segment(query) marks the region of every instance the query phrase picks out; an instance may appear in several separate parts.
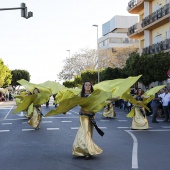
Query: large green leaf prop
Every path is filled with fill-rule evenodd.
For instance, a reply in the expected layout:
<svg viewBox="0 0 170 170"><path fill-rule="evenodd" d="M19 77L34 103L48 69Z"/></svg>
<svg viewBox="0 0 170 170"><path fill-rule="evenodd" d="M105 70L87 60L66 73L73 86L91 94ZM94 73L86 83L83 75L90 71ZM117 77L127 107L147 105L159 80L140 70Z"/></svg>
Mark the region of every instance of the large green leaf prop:
<svg viewBox="0 0 170 170"><path fill-rule="evenodd" d="M18 103L17 107L14 111L13 113L17 113L21 111L27 111L28 107L32 104L30 103L34 103L32 102L36 99L37 95L35 94L27 96L26 96L21 103Z"/></svg>
<svg viewBox="0 0 170 170"><path fill-rule="evenodd" d="M67 88L65 86L60 84L60 83L52 81L46 81L46 82L39 84L38 85L49 88L50 89L51 89L52 94L56 94L61 90Z"/></svg>
<svg viewBox="0 0 170 170"><path fill-rule="evenodd" d="M111 98L111 93L104 91L102 91L98 89L99 90L95 90L88 98L81 97L79 96L75 96L71 98L67 99L64 100L60 102L58 107L54 110L52 110L45 115L46 116L50 116L59 114L64 113L68 111L74 107L78 105L82 107L83 109L87 111L96 113L97 112L102 109L105 105L105 101L109 98Z"/></svg>
<svg viewBox="0 0 170 170"><path fill-rule="evenodd" d="M24 87L25 87L26 90L31 92L32 93L34 92L32 91L36 88L39 88L37 89L41 92L44 92L50 94L52 94L52 90L49 88L42 85L40 85L32 83L29 82L24 79L20 79L22 80L18 80L17 82Z"/></svg>
<svg viewBox="0 0 170 170"><path fill-rule="evenodd" d="M20 103L18 103L17 107L14 111L13 113L17 113L21 111L27 111L30 105L33 103L33 105L41 105L45 103L49 100L49 94L43 93L39 93L37 94L29 95L24 97L23 101Z"/></svg>
<svg viewBox="0 0 170 170"><path fill-rule="evenodd" d="M143 75L138 75L140 76L131 77L125 78L127 79L122 79L108 80L100 83L94 86L94 89L100 89L108 92L112 92L112 98L115 98L124 94L131 86L135 84L135 82Z"/></svg>
<svg viewBox="0 0 170 170"><path fill-rule="evenodd" d="M78 88L74 89L69 88L65 88L65 89L60 90L56 96L55 99L55 103L58 103L66 99L72 98L73 97L81 93L79 92L82 91Z"/></svg>

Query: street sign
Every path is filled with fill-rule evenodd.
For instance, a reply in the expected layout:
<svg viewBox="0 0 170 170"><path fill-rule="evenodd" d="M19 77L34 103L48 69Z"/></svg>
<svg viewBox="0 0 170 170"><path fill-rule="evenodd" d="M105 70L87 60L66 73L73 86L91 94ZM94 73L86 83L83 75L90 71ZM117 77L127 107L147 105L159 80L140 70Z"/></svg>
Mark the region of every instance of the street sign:
<svg viewBox="0 0 170 170"><path fill-rule="evenodd" d="M167 76L170 77L170 68L167 72Z"/></svg>

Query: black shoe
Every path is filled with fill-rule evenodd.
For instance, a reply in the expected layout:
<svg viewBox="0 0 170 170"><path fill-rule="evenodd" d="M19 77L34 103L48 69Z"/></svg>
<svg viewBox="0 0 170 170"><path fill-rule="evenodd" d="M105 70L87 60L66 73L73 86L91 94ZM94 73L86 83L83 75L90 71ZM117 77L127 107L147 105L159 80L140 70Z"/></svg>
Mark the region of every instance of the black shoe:
<svg viewBox="0 0 170 170"><path fill-rule="evenodd" d="M85 160L89 160L90 159L90 155L86 155L85 158Z"/></svg>

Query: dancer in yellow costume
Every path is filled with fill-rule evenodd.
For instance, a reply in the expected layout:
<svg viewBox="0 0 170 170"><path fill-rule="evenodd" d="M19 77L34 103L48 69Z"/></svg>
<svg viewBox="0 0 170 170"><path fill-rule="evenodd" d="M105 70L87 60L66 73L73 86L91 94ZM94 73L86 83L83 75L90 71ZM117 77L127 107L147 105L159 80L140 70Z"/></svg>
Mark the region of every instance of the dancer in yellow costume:
<svg viewBox="0 0 170 170"><path fill-rule="evenodd" d="M148 121L146 115L145 108L144 108L140 106L136 105L135 108L135 113L133 117L132 122L131 129L147 129L149 128ZM140 87L137 91L135 96L134 97L136 100L142 102L145 97L143 94L145 93L143 91Z"/></svg>
<svg viewBox="0 0 170 170"><path fill-rule="evenodd" d="M94 120L94 113L85 111L81 107L80 112L80 116L79 118L80 122L80 126L77 133L73 144L72 151L73 155L78 156L85 156L85 159L89 159L91 155L95 155L100 154L102 153L102 149L94 143L93 139L92 138L95 121ZM81 93L81 97L87 97L93 92L93 88L90 82L89 83L88 81L83 84Z"/></svg>
<svg viewBox="0 0 170 170"><path fill-rule="evenodd" d="M105 107L102 115L107 118L111 118L116 117L116 114L114 110L114 106L112 101L110 99L109 101L108 99L107 104Z"/></svg>
<svg viewBox="0 0 170 170"><path fill-rule="evenodd" d="M43 113L42 115L42 110L41 105L34 105L33 107L33 111L32 116L28 122L28 124L37 130L40 128L40 123L42 119ZM39 91L36 87L33 92L33 94L35 94L39 93Z"/></svg>

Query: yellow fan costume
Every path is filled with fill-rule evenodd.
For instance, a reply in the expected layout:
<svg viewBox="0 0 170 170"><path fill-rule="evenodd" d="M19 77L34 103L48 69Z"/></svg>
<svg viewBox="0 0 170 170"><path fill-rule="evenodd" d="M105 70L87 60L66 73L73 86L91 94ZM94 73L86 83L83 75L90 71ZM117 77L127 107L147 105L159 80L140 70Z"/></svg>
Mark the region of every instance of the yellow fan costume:
<svg viewBox="0 0 170 170"><path fill-rule="evenodd" d="M66 88L58 83L48 81L41 84L34 84L27 81L23 79L22 79L18 81L22 86L26 88L27 92L28 90L30 94L25 95L15 96L16 100L17 107L14 112L15 113L19 112L20 111L26 111L27 113L27 117L31 118L30 119L28 122L29 125L36 129L39 129L43 114L42 115L42 110L41 105L45 103L49 100L50 96L54 94L59 92L59 90ZM31 94L35 92L35 89L39 90L35 93L37 94Z"/></svg>
<svg viewBox="0 0 170 170"><path fill-rule="evenodd" d="M109 101L108 99L107 104L104 109L102 115L107 118L111 118L116 117L116 114L114 110L113 102L110 100Z"/></svg>
<svg viewBox="0 0 170 170"><path fill-rule="evenodd" d="M130 90L125 93L122 95L122 99L128 101L133 104L133 106L132 110L128 113L127 117L133 118L132 119L131 129L147 129L149 128L148 121L146 115L145 109L148 109L146 110L150 111L148 107L146 106L154 97L155 93L156 93L166 85L159 85L161 86L157 86L147 91L143 94L143 98L141 100L140 96L134 96L134 97L130 95Z"/></svg>

